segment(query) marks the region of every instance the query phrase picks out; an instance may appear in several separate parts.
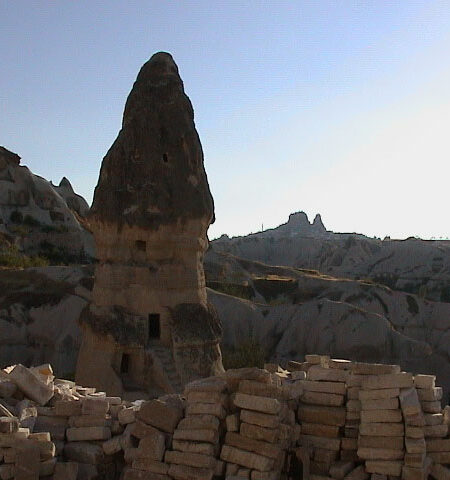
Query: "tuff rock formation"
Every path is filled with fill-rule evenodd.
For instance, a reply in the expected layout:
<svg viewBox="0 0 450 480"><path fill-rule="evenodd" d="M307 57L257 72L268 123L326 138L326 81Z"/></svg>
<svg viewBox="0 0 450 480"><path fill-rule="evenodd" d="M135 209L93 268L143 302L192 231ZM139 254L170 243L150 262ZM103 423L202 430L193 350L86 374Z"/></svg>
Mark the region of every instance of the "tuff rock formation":
<svg viewBox="0 0 450 480"><path fill-rule="evenodd" d="M79 263L88 261L94 254L92 236L84 227L82 218L86 215L89 208L85 200L74 192L67 179L63 179L59 187L55 187L52 183L41 177L32 173L26 166L19 164L22 157L0 146L0 231L10 242L14 244L25 254L46 256L49 252Z"/></svg>
<svg viewBox="0 0 450 480"><path fill-rule="evenodd" d="M229 254L243 259L260 262L270 265L280 265L297 268L313 269L330 276L358 279L369 279L377 283L383 284L393 289L413 293L432 301L450 302L450 240L423 240L412 237L402 240L370 238L358 233L336 233L326 230L319 215L315 217L314 222L310 224L306 215L302 211L289 215L288 222L278 227L246 236L230 238L223 236L211 242L207 257L214 252Z"/></svg>
<svg viewBox="0 0 450 480"><path fill-rule="evenodd" d="M217 316L207 302L203 265L203 256L207 246L206 232L214 217L214 207L203 164L202 148L195 128L193 108L186 94L176 64L168 53L156 53L141 69L126 103L121 131L103 161L90 215L90 223L96 243L98 263L96 268L92 302L82 319L84 334L77 367L77 381L103 389L112 394L125 394L129 392L144 392L177 391L191 379L214 374L222 369L219 341L221 330Z"/></svg>
<svg viewBox="0 0 450 480"><path fill-rule="evenodd" d="M247 294L253 301L207 289L208 300L213 304L223 325L222 346L226 354L251 340L263 349L266 360L286 365L287 361L293 359L302 361L305 355L315 351L360 361L399 363L404 370L434 374L444 388L444 398L447 402L450 389L450 303L427 302L417 296L393 291L386 287L300 271L286 267L276 267L230 258L232 276L237 270L248 283L248 288L239 292L235 284L233 294ZM0 364L4 366L19 363L29 366L50 361L59 377L73 374L82 334L78 321L80 313L89 304L93 280L89 267L45 267L18 271L0 270ZM216 257L214 264L205 265L207 276L213 276L213 270L229 269L228 264ZM192 336L197 335L198 324L190 326L186 320L186 328ZM213 287L223 289L225 282L220 287L216 282ZM101 362L102 351L97 358Z"/></svg>
<svg viewBox="0 0 450 480"><path fill-rule="evenodd" d="M75 193L71 184L69 180L65 177L63 177L58 186L52 186L66 202L69 207L81 217L86 217L89 211L89 206L86 201L83 197Z"/></svg>

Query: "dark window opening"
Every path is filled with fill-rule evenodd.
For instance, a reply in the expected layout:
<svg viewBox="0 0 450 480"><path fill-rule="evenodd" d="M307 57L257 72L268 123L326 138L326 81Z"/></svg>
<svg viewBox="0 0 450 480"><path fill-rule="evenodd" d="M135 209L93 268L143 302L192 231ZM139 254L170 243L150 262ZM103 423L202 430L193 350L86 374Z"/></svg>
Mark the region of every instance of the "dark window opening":
<svg viewBox="0 0 450 480"><path fill-rule="evenodd" d="M163 162L166 163L168 162L168 157L167 153L164 153L162 156Z"/></svg>
<svg viewBox="0 0 450 480"><path fill-rule="evenodd" d="M155 338L159 339L160 337L160 315L158 314L149 314L148 317L148 322L149 338Z"/></svg>
<svg viewBox="0 0 450 480"><path fill-rule="evenodd" d="M120 371L122 374L126 374L129 373L130 359L130 355L123 352L121 362Z"/></svg>
<svg viewBox="0 0 450 480"><path fill-rule="evenodd" d="M146 250L146 242L141 240L137 240L136 239L135 244L137 250L145 252Z"/></svg>

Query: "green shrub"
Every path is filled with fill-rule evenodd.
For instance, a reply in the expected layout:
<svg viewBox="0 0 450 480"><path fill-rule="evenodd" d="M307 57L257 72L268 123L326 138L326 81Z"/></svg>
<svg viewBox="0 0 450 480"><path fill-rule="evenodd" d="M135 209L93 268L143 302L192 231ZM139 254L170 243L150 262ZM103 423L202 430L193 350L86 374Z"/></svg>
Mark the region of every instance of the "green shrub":
<svg viewBox="0 0 450 480"><path fill-rule="evenodd" d="M15 210L11 213L10 218L10 220L11 222L19 224L23 222L23 214L19 211Z"/></svg>
<svg viewBox="0 0 450 480"><path fill-rule="evenodd" d="M59 225L55 226L51 225L42 225L40 230L44 233L66 233L70 230L69 229L66 225Z"/></svg>
<svg viewBox="0 0 450 480"><path fill-rule="evenodd" d="M371 278L375 283L384 285L393 290L395 290L399 276L395 274L391 273L381 273L373 276Z"/></svg>
<svg viewBox="0 0 450 480"><path fill-rule="evenodd" d="M251 286L247 285L231 283L214 281L208 281L206 286L217 291L228 295L245 299L249 300L253 299L255 294L254 290Z"/></svg>
<svg viewBox="0 0 450 480"><path fill-rule="evenodd" d="M9 227L9 231L15 234L15 235L23 237L24 236L28 235L30 232L30 227L22 224L16 224L18 225L13 225Z"/></svg>
<svg viewBox="0 0 450 480"><path fill-rule="evenodd" d="M51 265L67 265L73 263L79 263L80 258L68 252L67 248L57 246L45 240L40 243L40 247L39 254L43 257L47 259Z"/></svg>
<svg viewBox="0 0 450 480"><path fill-rule="evenodd" d="M443 302L450 303L450 285L446 285L448 286L444 286L441 291L441 295L440 299L442 303Z"/></svg>
<svg viewBox="0 0 450 480"><path fill-rule="evenodd" d="M262 346L253 339L246 339L234 347L222 346L222 360L225 369L231 369L249 367L256 367L263 368L266 358L266 351Z"/></svg>
<svg viewBox="0 0 450 480"><path fill-rule="evenodd" d="M41 225L41 223L36 219L30 215L27 214L24 218L23 220L23 224L26 225L33 227L37 227Z"/></svg>
<svg viewBox="0 0 450 480"><path fill-rule="evenodd" d="M20 253L17 247L13 245L4 248L0 252L0 266L11 268L24 268L46 266L48 265L48 260L42 257L38 256L28 256Z"/></svg>
<svg viewBox="0 0 450 480"><path fill-rule="evenodd" d="M276 306L288 304L292 304L293 303L293 299L290 299L288 296L284 295L279 295L275 298L271 298L271 299L267 301L267 304L271 306Z"/></svg>
<svg viewBox="0 0 450 480"><path fill-rule="evenodd" d="M269 275L265 277L258 277L254 278L253 283L255 288L264 298L268 304L280 304L289 302L288 298L291 298L294 294L298 287L298 282L295 278L282 277L274 275Z"/></svg>

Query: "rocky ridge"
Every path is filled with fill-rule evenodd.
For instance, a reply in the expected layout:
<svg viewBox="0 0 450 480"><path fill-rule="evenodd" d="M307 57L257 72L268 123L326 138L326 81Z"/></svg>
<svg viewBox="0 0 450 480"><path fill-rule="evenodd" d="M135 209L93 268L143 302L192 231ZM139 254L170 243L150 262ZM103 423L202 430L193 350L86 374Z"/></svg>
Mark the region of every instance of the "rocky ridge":
<svg viewBox="0 0 450 480"><path fill-rule="evenodd" d="M30 255L40 255L55 261L65 256L68 260L84 263L94 256L94 250L92 236L85 227L84 220L89 208L85 200L74 192L70 183L65 177L57 187L40 176L33 174L26 166L20 165L20 156L0 146L0 232L7 241L16 246L20 252Z"/></svg>
<svg viewBox="0 0 450 480"><path fill-rule="evenodd" d="M399 363L404 369L436 375L447 397L450 387L450 367L449 334L450 304L426 301L418 296L394 291L385 286L301 272L294 269L263 266L249 262L261 279L250 285L259 297L254 301L207 289L208 301L215 307L223 326L222 348L226 351L234 349L248 339L261 347L267 360L277 361L286 367L287 360L301 360L305 354L316 352L363 361ZM28 365L51 360L58 375L65 375L75 370L76 360L81 341L81 333L78 321L80 314L90 301L93 281L92 269L77 267L43 267L16 272L0 271L0 283L3 292L0 298L1 361L4 365L19 362ZM235 290L234 295L243 295L241 291Z"/></svg>
<svg viewBox="0 0 450 480"><path fill-rule="evenodd" d="M423 240L412 237L404 240L376 239L353 233L334 233L326 230L318 215L311 225L305 213L300 212L290 216L288 222L276 228L240 237L229 238L225 235L211 242L210 253L228 253L236 257L266 264L316 270L324 274L342 278L367 279L384 284L393 289L419 294L429 300L450 302L450 240ZM206 262L210 261L207 255Z"/></svg>

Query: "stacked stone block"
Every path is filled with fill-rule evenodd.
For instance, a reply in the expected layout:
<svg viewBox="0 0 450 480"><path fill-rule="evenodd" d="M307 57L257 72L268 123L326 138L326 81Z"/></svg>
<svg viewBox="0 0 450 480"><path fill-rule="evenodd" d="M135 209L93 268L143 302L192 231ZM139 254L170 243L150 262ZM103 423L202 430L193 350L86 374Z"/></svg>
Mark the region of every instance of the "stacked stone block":
<svg viewBox="0 0 450 480"><path fill-rule="evenodd" d="M426 445L424 437L424 429L425 421L421 406L416 389L413 387L401 389L400 394L400 402L405 424L405 445L406 451L402 473L403 479L424 479L428 477L431 464L430 460L426 455Z"/></svg>
<svg viewBox="0 0 450 480"><path fill-rule="evenodd" d="M361 402L359 398L359 394L361 387L361 382L362 376L354 373L354 364L352 363L349 368L349 374L347 378L346 385L347 400L346 403L346 421L344 430L344 434L341 445L341 459L344 460L358 462L359 458L357 455L357 441L359 433L359 427L361 416Z"/></svg>
<svg viewBox="0 0 450 480"><path fill-rule="evenodd" d="M12 416L0 417L0 478L3 480L37 478L52 475L54 471L57 460L55 457L55 445L51 442L49 434L30 433L30 429L23 427L19 427L19 418Z"/></svg>
<svg viewBox="0 0 450 480"><path fill-rule="evenodd" d="M55 445L51 440L49 433L32 433L36 423L39 405L45 404L53 395L54 390L53 381L53 373L49 365L43 365L30 370L20 364L0 372L0 476L1 480L37 478L52 475L57 461Z"/></svg>
<svg viewBox="0 0 450 480"><path fill-rule="evenodd" d="M346 384L349 373L348 369L351 363L337 360L330 360L327 356L307 355L305 359L308 365L306 380L302 382L303 392L300 397L300 402L298 410L298 419L301 425L300 445L308 451L310 458L310 470L313 475L327 476L331 474L343 477L353 467L352 462L341 458L342 442L347 415L346 404Z"/></svg>
<svg viewBox="0 0 450 480"><path fill-rule="evenodd" d="M23 478L28 480L51 476L56 480L86 480L96 478L114 478L122 468L123 461L114 454L119 451L112 446L119 443L124 428L118 420L118 413L129 405L123 403L119 397L107 397L104 392L96 392L95 388L81 387L68 380L55 379L50 365L43 365L29 369L21 365L2 369L0 376L0 388L2 424L1 429L0 453L3 463L0 468L0 478ZM40 459L38 463L36 451L38 451Z"/></svg>
<svg viewBox="0 0 450 480"><path fill-rule="evenodd" d="M358 457L365 461L365 470L373 475L385 475L397 477L401 476L405 453L404 446L405 429L399 397L401 388L410 388L412 384L412 374L401 372L399 367L395 365L385 365L367 364L363 371L368 375L362 380L360 393L361 409L361 419L358 443Z"/></svg>
<svg viewBox="0 0 450 480"><path fill-rule="evenodd" d="M220 457L224 464L226 478L238 478L256 480L278 480L286 468L286 451L294 445L295 429L295 415L290 402L293 390L288 387L283 388L277 374L271 375L266 371L254 369L248 369L241 372L236 371L225 374L231 396L231 411L226 420L227 431L224 440Z"/></svg>
<svg viewBox="0 0 450 480"><path fill-rule="evenodd" d="M166 452L165 459L170 477L179 480L187 480L191 478L210 480L216 473L220 475L223 469L223 464L218 459L220 451L220 441L223 431L223 426L227 411L228 403L227 386L226 381L220 378L214 377L193 382L187 385L184 392L186 400L186 416L179 422L173 435L172 450Z"/></svg>
<svg viewBox="0 0 450 480"><path fill-rule="evenodd" d="M448 406L442 409L441 404L443 393L442 388L435 385L436 376L430 375L423 375L419 374L414 377L414 383L423 414L423 436L427 455L425 468L429 468L432 476L437 480L450 480L450 470L447 466L450 465L450 448L449 429Z"/></svg>
<svg viewBox="0 0 450 480"><path fill-rule="evenodd" d="M119 412L119 417L126 426L119 443L115 444L117 451L124 450L124 460L128 465L125 469L124 480L157 479L169 479L168 472L169 466L164 460L167 450L171 447L173 434L180 420L183 416L184 402L179 395L167 395L161 398L143 402L138 408L130 407Z"/></svg>
<svg viewBox="0 0 450 480"><path fill-rule="evenodd" d="M316 355L308 355L305 362L289 362L290 371L269 365L271 372L255 368L230 370L220 376L199 380L187 385L183 396L167 395L158 399L130 403L69 381L54 378L49 365L28 369L20 365L0 370L0 480L32 480L42 478L57 480L200 480L224 479L273 480L289 478L294 453L302 461L304 474L315 480L376 480L424 480L430 475L436 480L450 480L449 407L441 408L442 390L435 385L435 377L430 375L413 375L401 371L399 366L352 362Z"/></svg>

